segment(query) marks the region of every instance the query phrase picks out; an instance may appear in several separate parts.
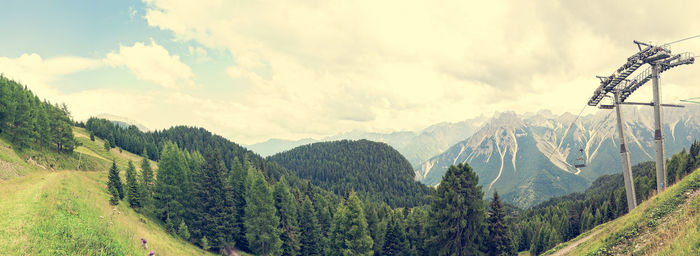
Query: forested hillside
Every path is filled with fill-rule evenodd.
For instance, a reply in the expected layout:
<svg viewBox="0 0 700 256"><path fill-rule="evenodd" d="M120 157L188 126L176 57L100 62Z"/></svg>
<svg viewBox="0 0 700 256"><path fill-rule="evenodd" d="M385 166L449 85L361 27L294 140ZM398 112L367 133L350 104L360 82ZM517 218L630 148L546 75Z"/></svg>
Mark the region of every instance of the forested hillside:
<svg viewBox="0 0 700 256"><path fill-rule="evenodd" d="M385 202L393 207L411 207L426 204L429 200L430 188L414 180L414 173L410 163L397 151L387 144L365 140L352 141L348 140L329 142L321 142L297 147L291 150L271 156L268 160L278 163L297 175L301 178L310 180L313 184L342 196L349 191L355 191L362 197L371 199L372 201Z"/></svg>
<svg viewBox="0 0 700 256"><path fill-rule="evenodd" d="M243 165L246 160L252 165L264 172L266 176L276 180L283 176L288 174L287 170L273 163L269 163L255 153L227 139L201 128L182 126L177 126L162 130L143 132L135 126L124 127L105 119L91 118L83 125L93 135L106 140L111 148L118 147L139 155L145 152L150 160L158 161L166 142L173 142L180 148L187 151L205 152L210 151L219 155L227 170L231 169L235 164Z"/></svg>
<svg viewBox="0 0 700 256"><path fill-rule="evenodd" d="M513 220L514 236L518 239L518 251L529 251L534 255L541 253L561 242L567 241L596 226L616 218L627 213L627 203L622 174L611 174L602 176L595 180L589 188L583 193L573 193L565 196L557 197L548 200L520 213ZM667 164L668 180L670 185L681 179L700 166L700 142L696 141L691 145L689 153L684 149L679 153L675 154ZM650 161L635 165L632 169L634 178L636 197L639 204L651 197L656 192L656 182L655 163Z"/></svg>
<svg viewBox="0 0 700 256"><path fill-rule="evenodd" d="M72 130L72 121L66 105L53 105L46 101L41 100L24 86L1 75L0 76L0 135L8 139L17 149L22 150L29 148L41 150L51 148L59 153L64 152L68 153L72 152L76 145Z"/></svg>

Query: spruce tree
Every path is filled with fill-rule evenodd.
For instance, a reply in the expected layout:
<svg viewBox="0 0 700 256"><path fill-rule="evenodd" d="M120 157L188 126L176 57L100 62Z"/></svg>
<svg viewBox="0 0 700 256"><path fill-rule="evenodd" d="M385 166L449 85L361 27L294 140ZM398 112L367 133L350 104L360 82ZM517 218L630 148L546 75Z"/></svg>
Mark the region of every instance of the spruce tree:
<svg viewBox="0 0 700 256"><path fill-rule="evenodd" d="M119 195L115 187L111 186L108 186L108 191L111 196L109 201L111 205L118 205L119 203Z"/></svg>
<svg viewBox="0 0 700 256"><path fill-rule="evenodd" d="M104 144L103 145L103 146L105 150L105 151L109 152L109 151L111 148L109 141L105 140Z"/></svg>
<svg viewBox="0 0 700 256"><path fill-rule="evenodd" d="M322 246L321 238L323 235L320 225L318 221L317 214L308 196L304 200L301 211L300 226L301 235L300 239L301 255L309 256L318 255L324 255L324 249Z"/></svg>
<svg viewBox="0 0 700 256"><path fill-rule="evenodd" d="M121 180L119 176L119 171L115 161L114 160L112 166L110 169L108 177L108 187L113 187L117 193L118 196L120 200L124 198L125 197L125 193L123 189L123 185Z"/></svg>
<svg viewBox="0 0 700 256"><path fill-rule="evenodd" d="M127 199L131 207L137 209L142 206L142 198L140 192L141 192L139 188L140 184L138 183L136 171L132 161L129 159L126 174L127 198Z"/></svg>
<svg viewBox="0 0 700 256"><path fill-rule="evenodd" d="M386 233L384 239L384 244L382 250L383 255L408 255L409 247L406 241L405 230L395 213L390 219L387 226Z"/></svg>
<svg viewBox="0 0 700 256"><path fill-rule="evenodd" d="M353 190L348 196L347 200L341 204L333 219L333 224L331 228L331 250L336 252L341 255L373 255L372 251L373 241L369 233L368 227L361 202Z"/></svg>
<svg viewBox="0 0 700 256"><path fill-rule="evenodd" d="M246 191L247 169L245 169L237 157L236 157L232 163L231 169L229 177L229 181L232 191L235 212L234 213L235 220L234 222L237 232L232 235L237 248L246 251L250 251L248 248L248 242L246 237L245 218L246 201L245 197Z"/></svg>
<svg viewBox="0 0 700 256"><path fill-rule="evenodd" d="M194 170L193 177L191 215L190 227L197 232L197 236L207 236L211 249L222 249L235 246L231 235L238 232L235 225L235 207L232 196L230 184L226 180L225 176L227 171L218 153L207 152L207 160L194 160L191 166ZM201 158L198 153L194 153L192 157L194 159ZM204 161L204 166L200 168L197 166L200 161Z"/></svg>
<svg viewBox="0 0 700 256"><path fill-rule="evenodd" d="M154 193L153 197L155 214L158 218L164 221L168 218L172 219L173 223L179 223L185 214L185 210L184 206L185 200L185 194L188 190L188 181L189 169L184 155L174 143L170 142L166 142L164 146L158 166L157 178L154 187Z"/></svg>
<svg viewBox="0 0 700 256"><path fill-rule="evenodd" d="M246 236L251 250L255 253L261 255L277 255L281 254L281 244L279 227L279 219L276 215L276 210L274 204L273 194L267 182L260 171L251 167L248 172L247 183L245 218Z"/></svg>
<svg viewBox="0 0 700 256"><path fill-rule="evenodd" d="M141 172L142 198L143 203L144 201L144 206L152 204L153 188L154 184L153 177L153 171L151 167L150 163L147 157L147 153L145 149L142 154L141 165Z"/></svg>
<svg viewBox="0 0 700 256"><path fill-rule="evenodd" d="M279 229L281 233L280 238L282 242L282 255L287 256L294 256L298 254L300 249L299 238L298 213L296 200L292 194L284 176L282 176L277 184L275 184L273 193L275 201L275 205L280 222Z"/></svg>
<svg viewBox="0 0 700 256"><path fill-rule="evenodd" d="M200 241L200 245L202 248L203 249L208 251L211 248L209 244L208 240L206 236L204 236Z"/></svg>
<svg viewBox="0 0 700 256"><path fill-rule="evenodd" d="M487 223L488 223L489 236L488 241L488 254L492 256L498 256L511 255L515 254L511 237L507 226L505 220L506 215L504 207L497 192L494 191L493 199L489 206Z"/></svg>
<svg viewBox="0 0 700 256"><path fill-rule="evenodd" d="M183 220L178 227L177 233L178 235L179 236L185 240L189 240L190 238L190 234L187 226Z"/></svg>
<svg viewBox="0 0 700 256"><path fill-rule="evenodd" d="M483 192L478 184L478 177L469 165L465 163L454 166L450 166L433 197L430 213L430 232L431 236L428 241L431 250L440 255L455 255L460 256L465 255L480 254L481 246L481 237L485 233L484 218Z"/></svg>

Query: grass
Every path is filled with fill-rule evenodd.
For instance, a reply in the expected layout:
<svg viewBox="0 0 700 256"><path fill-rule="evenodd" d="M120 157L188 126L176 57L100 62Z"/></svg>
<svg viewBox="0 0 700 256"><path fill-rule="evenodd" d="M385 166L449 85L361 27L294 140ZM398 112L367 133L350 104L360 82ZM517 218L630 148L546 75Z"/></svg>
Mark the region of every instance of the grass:
<svg viewBox="0 0 700 256"><path fill-rule="evenodd" d="M0 200L0 255L144 255L153 250L158 255L212 255L195 246L165 232L155 221L142 221L143 216L135 212L123 201L116 207L110 205L108 201L109 197L106 191L107 170L113 157L121 167L122 174L128 160L140 160L139 156L113 149L108 152L100 145L101 141L90 141L85 130L75 129L76 138L84 144L76 149L77 154L69 156L46 152L29 151L17 153L4 140L0 139L0 164L14 168L10 171L0 167ZM73 171L45 169L37 166L54 160L55 169L81 165L85 171ZM148 242L148 249L142 249L140 240L143 236ZM37 164L32 164L25 161L29 157L37 158Z"/></svg>
<svg viewBox="0 0 700 256"><path fill-rule="evenodd" d="M575 239L559 245L544 254L549 254L591 233L595 230L603 230L578 246L570 254L575 255L603 255L625 253L636 255L658 254L663 255L700 255L700 199L697 195L700 184L700 168L691 173L678 183L668 188L665 192L653 197L626 215L607 223L600 225L594 229L581 235Z"/></svg>
<svg viewBox="0 0 700 256"><path fill-rule="evenodd" d="M168 234L157 224L149 221L145 223L140 221L141 215L129 208L123 200L117 208L109 205L104 181L107 175L103 172L87 172L65 171L52 172L38 171L26 176L16 178L0 187L0 228L0 255L144 255L153 249L158 255L206 255L209 254L192 245ZM140 237L147 238L149 246L148 250L141 248Z"/></svg>
<svg viewBox="0 0 700 256"><path fill-rule="evenodd" d="M83 128L74 127L73 130L76 140L82 144L81 146L76 149L76 152L84 154L83 156L88 156L98 158L104 161L110 162L114 159L121 170L125 169L129 160L133 162L135 166L139 167L141 160L141 156L122 150L120 153L119 148L113 148L108 151L104 150L104 141L96 136L94 141L89 140L89 132ZM157 163L151 160L149 160L153 169L157 169Z"/></svg>

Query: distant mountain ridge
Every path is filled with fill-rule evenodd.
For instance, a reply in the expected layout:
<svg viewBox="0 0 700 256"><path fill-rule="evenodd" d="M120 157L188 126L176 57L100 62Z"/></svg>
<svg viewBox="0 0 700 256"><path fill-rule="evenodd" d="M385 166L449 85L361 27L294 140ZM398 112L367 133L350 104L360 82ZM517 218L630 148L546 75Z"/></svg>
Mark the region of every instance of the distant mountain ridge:
<svg viewBox="0 0 700 256"><path fill-rule="evenodd" d="M449 123L445 122L432 125L419 132L405 131L385 133L354 131L348 132L326 137L318 140L309 138L305 139L297 140L271 139L267 141L250 145L246 145L247 148L263 156L269 156L281 152L286 151L299 146L316 142L344 140L358 140L365 139L378 142L383 142L388 144L397 150L410 162L414 169L418 167L420 163L444 151L456 143L473 134L482 123L483 117L480 117L455 123Z"/></svg>
<svg viewBox="0 0 700 256"><path fill-rule="evenodd" d="M604 174L617 173L621 168L619 153L619 147L615 125L615 115L605 111L581 117L570 127L571 122L576 118L573 114L552 115L548 110L532 114L519 115L512 112L498 113L471 136L451 147L443 153L423 162L416 171L416 179L428 185L438 185L445 171L451 165L467 161L476 171L487 195L496 190L503 195L503 199L521 207L528 207L552 197L582 191L596 178ZM700 107L690 106L685 109L665 109L663 115L667 157L693 142L693 138L700 138ZM653 159L652 109L648 107L624 107L625 130L633 164ZM588 166L580 169L574 168L573 164L578 157L583 157Z"/></svg>

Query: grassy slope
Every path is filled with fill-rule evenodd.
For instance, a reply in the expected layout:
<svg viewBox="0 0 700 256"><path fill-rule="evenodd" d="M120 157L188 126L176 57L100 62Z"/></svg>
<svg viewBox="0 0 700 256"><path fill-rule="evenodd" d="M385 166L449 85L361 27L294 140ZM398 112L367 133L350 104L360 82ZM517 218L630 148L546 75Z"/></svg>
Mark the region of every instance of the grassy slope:
<svg viewBox="0 0 700 256"><path fill-rule="evenodd" d="M610 222L600 225L576 238L557 246L544 254L550 254L574 242L583 239L587 239L568 253L572 255L597 255L620 254L647 255L700 255L700 169L698 169L662 193L641 204L631 212Z"/></svg>
<svg viewBox="0 0 700 256"><path fill-rule="evenodd" d="M116 159L119 166L124 169L128 160L133 160L138 167L140 158L125 151L121 153L116 149L105 151L100 140L90 141L85 131L78 128L74 130L77 140L85 144L76 150L83 155L74 153L75 157L64 157L47 153L41 156L36 152L23 153L19 155L0 139L0 179L0 255L144 255L152 249L158 255L206 255L207 253L192 245L168 234L158 225L152 221L139 221L143 217L131 209L123 201L117 208L109 205L106 191L107 169L112 159ZM54 171L47 167L52 160L56 160L55 169L62 167L77 167L80 161L83 168L97 171ZM31 156L38 159L39 164L44 163L45 168L24 161ZM147 238L149 247L147 251L140 247L140 237Z"/></svg>

